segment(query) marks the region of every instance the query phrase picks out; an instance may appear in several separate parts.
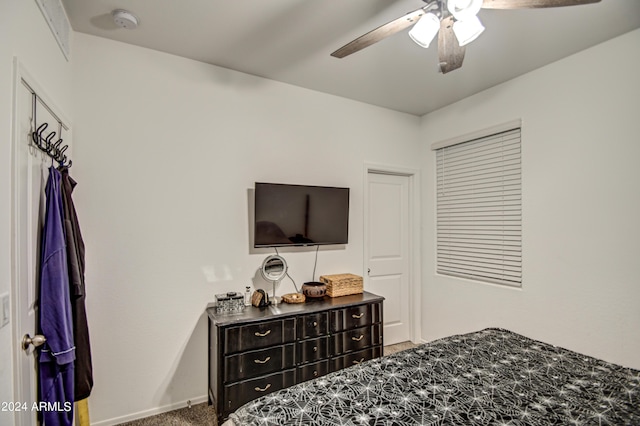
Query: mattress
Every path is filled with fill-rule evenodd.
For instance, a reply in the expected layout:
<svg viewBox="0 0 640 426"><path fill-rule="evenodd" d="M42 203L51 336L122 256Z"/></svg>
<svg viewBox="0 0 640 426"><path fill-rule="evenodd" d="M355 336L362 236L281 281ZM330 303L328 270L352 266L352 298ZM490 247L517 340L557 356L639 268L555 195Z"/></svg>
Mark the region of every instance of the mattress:
<svg viewBox="0 0 640 426"><path fill-rule="evenodd" d="M583 425L640 425L640 371L624 367L531 339L504 329L491 328L467 334L447 337L401 352L380 358L275 392L250 402L231 414L229 419L236 425L411 425L548 425L552 424Z"/></svg>

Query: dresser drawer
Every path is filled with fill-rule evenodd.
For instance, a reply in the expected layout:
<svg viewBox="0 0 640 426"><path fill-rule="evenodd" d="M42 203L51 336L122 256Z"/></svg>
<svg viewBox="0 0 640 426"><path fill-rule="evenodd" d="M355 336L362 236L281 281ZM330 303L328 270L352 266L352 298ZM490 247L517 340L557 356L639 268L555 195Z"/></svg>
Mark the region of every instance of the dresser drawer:
<svg viewBox="0 0 640 426"><path fill-rule="evenodd" d="M355 352L349 354L334 358L331 361L331 371L337 371L341 369L353 366L361 363L365 361L379 357L382 355L382 347L380 346L370 348Z"/></svg>
<svg viewBox="0 0 640 426"><path fill-rule="evenodd" d="M297 373L297 382L307 381L324 375L330 373L329 366L329 360L324 360L314 363L308 364L298 368Z"/></svg>
<svg viewBox="0 0 640 426"><path fill-rule="evenodd" d="M318 313L310 314L299 317L297 321L297 335L298 339L304 339L326 335L328 332L328 312L322 312Z"/></svg>
<svg viewBox="0 0 640 426"><path fill-rule="evenodd" d="M295 358L295 342L290 344L259 350L247 352L225 357L224 364L224 382L226 383L264 375L274 372L294 367L296 363Z"/></svg>
<svg viewBox="0 0 640 426"><path fill-rule="evenodd" d="M295 340L295 318L281 320L264 322L248 325L225 328L224 335L225 354L230 354L243 351L255 349L292 342Z"/></svg>
<svg viewBox="0 0 640 426"><path fill-rule="evenodd" d="M365 325L373 324L381 321L382 317L382 307L381 303L377 303L362 305L336 310L331 312L331 324L332 332L336 332L361 327Z"/></svg>
<svg viewBox="0 0 640 426"><path fill-rule="evenodd" d="M329 337L325 336L320 338L307 340L298 342L298 363L305 363L314 361L328 357L330 352Z"/></svg>
<svg viewBox="0 0 640 426"><path fill-rule="evenodd" d="M227 415L235 410L247 402L280 389L291 386L295 384L296 368L253 379L235 383L235 384L225 386L224 391L224 410Z"/></svg>
<svg viewBox="0 0 640 426"><path fill-rule="evenodd" d="M363 327L338 333L332 336L332 354L337 355L348 352L360 350L372 346L379 345L382 343L381 334L381 325L379 324Z"/></svg>

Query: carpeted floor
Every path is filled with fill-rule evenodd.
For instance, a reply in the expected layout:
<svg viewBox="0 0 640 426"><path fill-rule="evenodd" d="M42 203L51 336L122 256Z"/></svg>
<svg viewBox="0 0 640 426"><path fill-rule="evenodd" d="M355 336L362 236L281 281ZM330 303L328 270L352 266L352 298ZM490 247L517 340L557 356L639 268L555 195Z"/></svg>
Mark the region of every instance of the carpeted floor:
<svg viewBox="0 0 640 426"><path fill-rule="evenodd" d="M205 403L194 405L190 408L187 407L180 409L130 422L123 423L119 426L155 426L159 425L178 426L196 426L212 425L217 426L217 420L214 407Z"/></svg>
<svg viewBox="0 0 640 426"><path fill-rule="evenodd" d="M191 408L187 407L169 412L129 422L123 423L119 426L155 426L159 425L178 426L205 426L203 425L217 426L217 420L214 407L210 406L206 403L194 405ZM384 355L386 355L417 346L409 341L384 347Z"/></svg>

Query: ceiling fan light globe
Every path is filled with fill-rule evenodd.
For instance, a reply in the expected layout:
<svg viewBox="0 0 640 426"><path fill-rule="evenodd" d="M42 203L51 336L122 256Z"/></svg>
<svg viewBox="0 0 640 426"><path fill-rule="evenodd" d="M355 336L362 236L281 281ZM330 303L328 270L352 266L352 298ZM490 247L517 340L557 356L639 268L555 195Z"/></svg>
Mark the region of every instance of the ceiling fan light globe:
<svg viewBox="0 0 640 426"><path fill-rule="evenodd" d="M458 43L461 47L466 45L475 40L485 29L480 21L476 16L471 17L471 18L454 22L453 27L453 31L458 41Z"/></svg>
<svg viewBox="0 0 640 426"><path fill-rule="evenodd" d="M434 13L427 13L421 17L409 32L409 36L415 43L424 48L428 48L440 28L440 20Z"/></svg>
<svg viewBox="0 0 640 426"><path fill-rule="evenodd" d="M481 8L484 0L447 0L447 8L452 15L458 20L465 20L477 15Z"/></svg>

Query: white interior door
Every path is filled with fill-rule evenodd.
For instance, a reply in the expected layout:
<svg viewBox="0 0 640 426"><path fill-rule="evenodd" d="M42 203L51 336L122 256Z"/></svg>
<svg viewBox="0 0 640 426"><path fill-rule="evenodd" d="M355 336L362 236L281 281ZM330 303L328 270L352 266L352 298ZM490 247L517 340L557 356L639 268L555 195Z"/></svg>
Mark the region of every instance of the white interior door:
<svg viewBox="0 0 640 426"><path fill-rule="evenodd" d="M411 340L411 329L412 305L410 301L410 240L409 236L410 220L409 177L404 175L385 174L370 171L367 175L367 201L365 211L366 252L368 267L367 290L385 297L384 308L384 335L385 345Z"/></svg>
<svg viewBox="0 0 640 426"><path fill-rule="evenodd" d="M15 297L14 326L14 357L16 361L14 375L15 398L28 410L15 411L15 424L24 426L37 424L37 411L32 410L33 403L37 401L37 369L35 353L32 345L23 351L21 338L27 334L32 337L36 335L36 324L37 318L36 305L38 294L40 244L44 215L44 189L48 175L48 168L52 163L50 158L32 146L30 142L33 116L33 100L31 90L23 83L20 71L16 85L15 114L13 186L14 191L13 224L15 232L13 243L13 277ZM52 131L56 131L56 142L60 134L56 117L38 100L37 111L37 124L47 122L50 126L44 134L48 135ZM66 135L63 130L63 140L66 145ZM32 88L35 83L25 80Z"/></svg>

